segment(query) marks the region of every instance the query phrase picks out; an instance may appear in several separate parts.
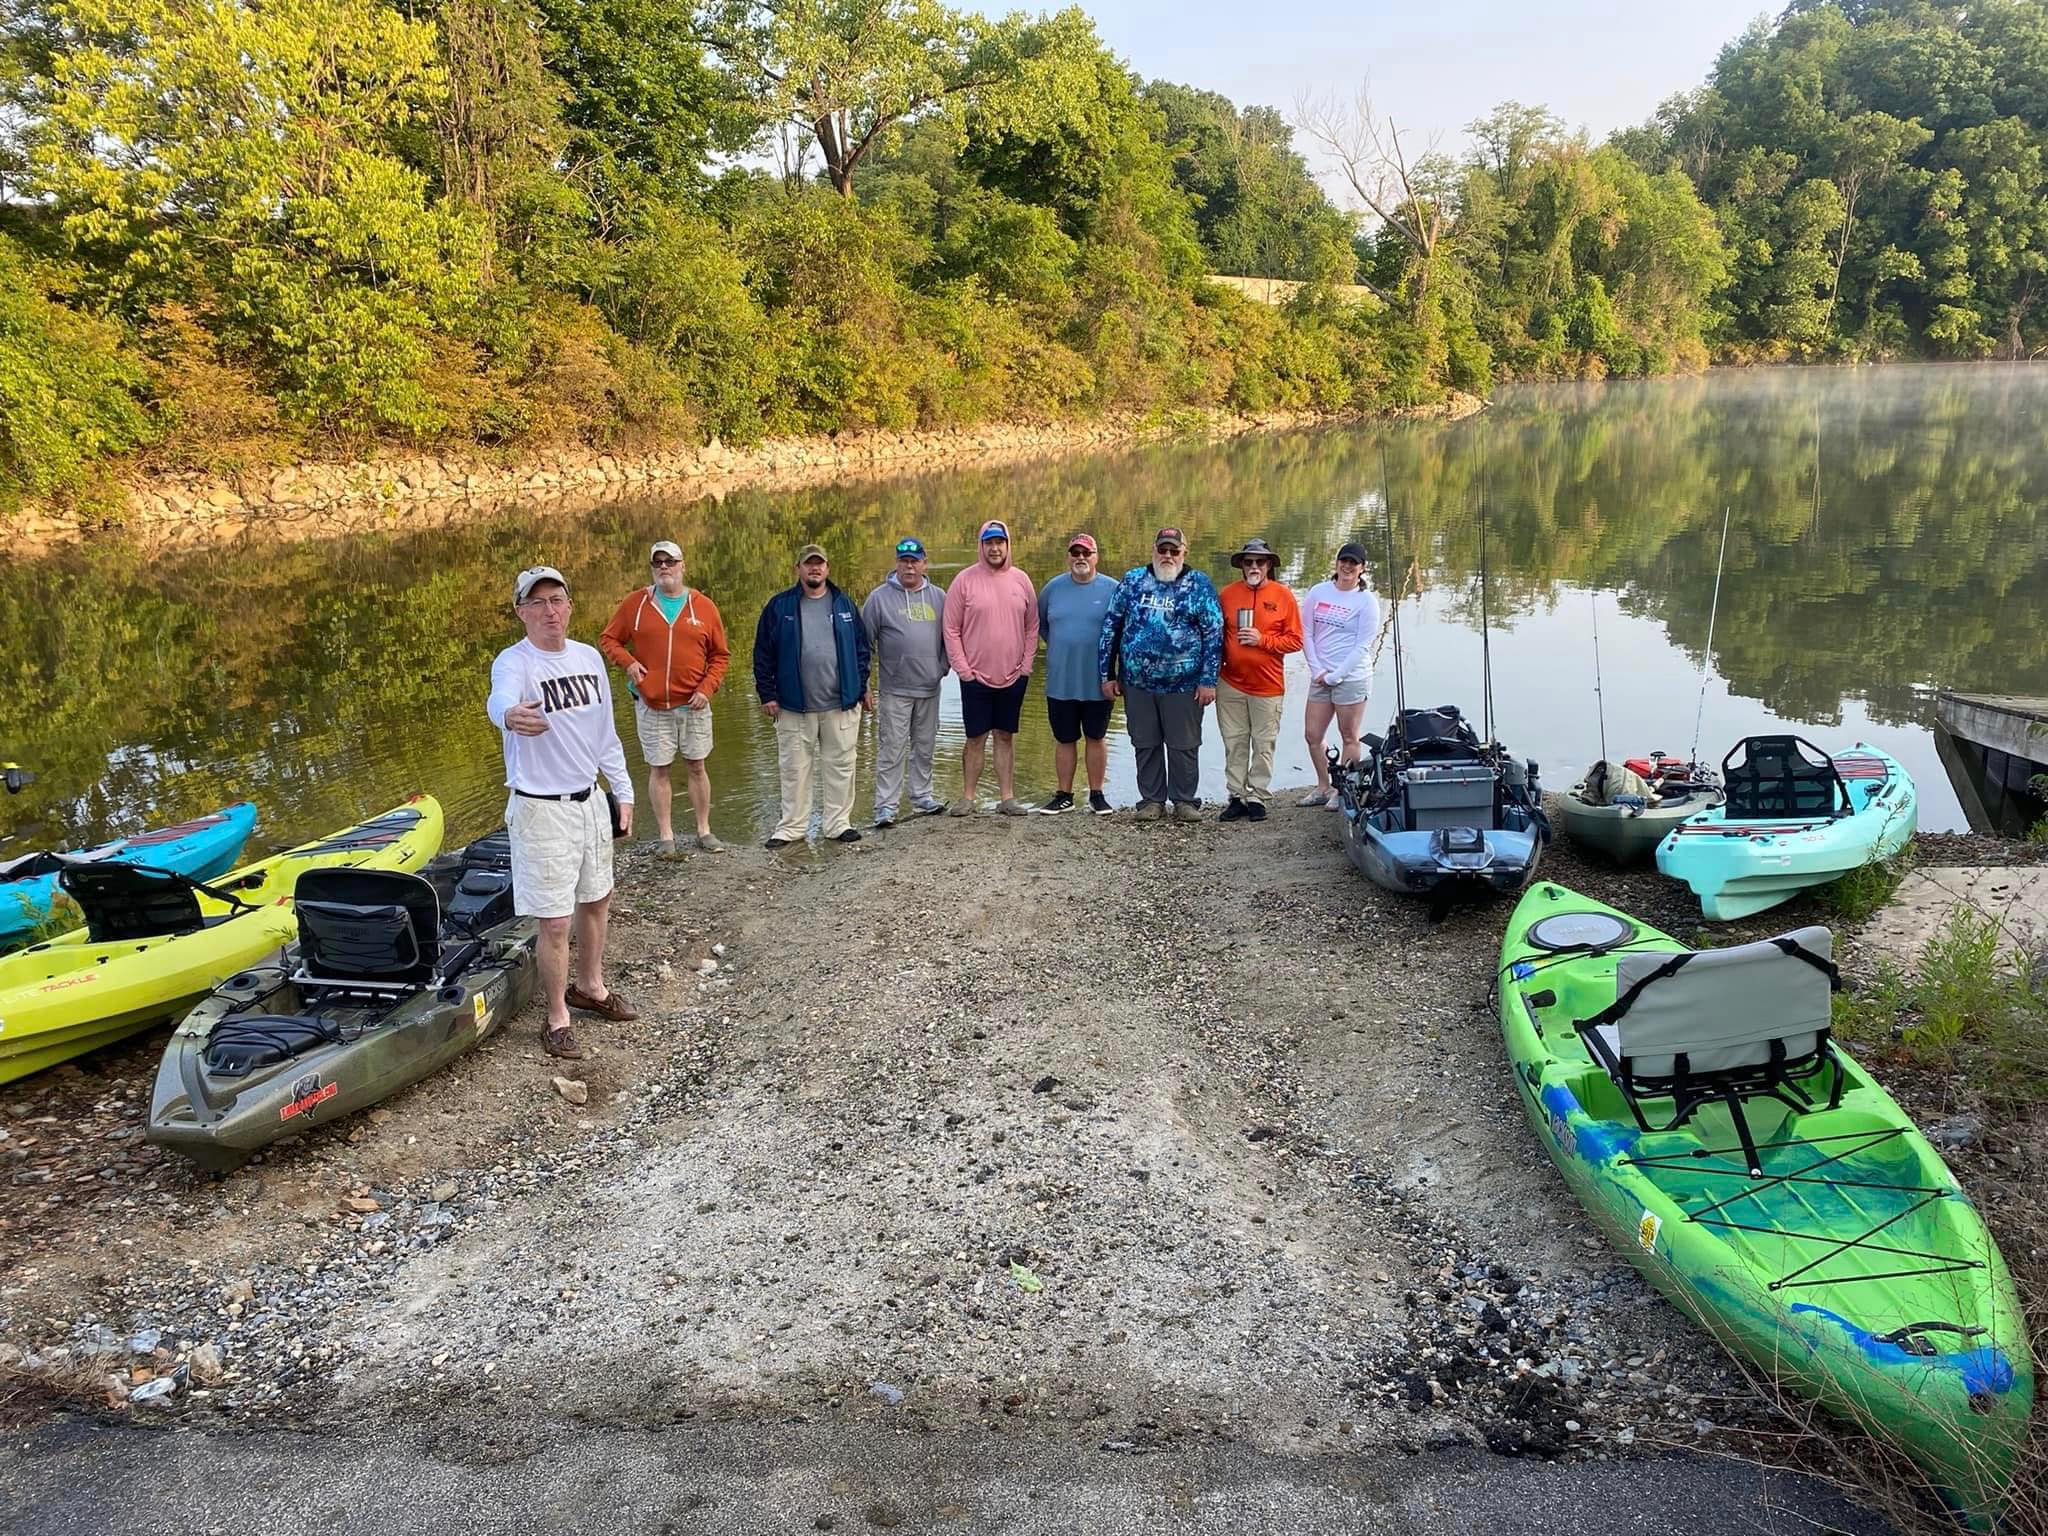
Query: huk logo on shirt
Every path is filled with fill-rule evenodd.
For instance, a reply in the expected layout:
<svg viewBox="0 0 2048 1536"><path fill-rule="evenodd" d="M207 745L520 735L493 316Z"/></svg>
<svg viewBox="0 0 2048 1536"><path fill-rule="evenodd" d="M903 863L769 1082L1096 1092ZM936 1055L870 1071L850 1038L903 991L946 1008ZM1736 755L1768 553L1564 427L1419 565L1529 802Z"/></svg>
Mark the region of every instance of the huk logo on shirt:
<svg viewBox="0 0 2048 1536"><path fill-rule="evenodd" d="M576 674L540 679L541 708L548 713L591 705L601 699L601 678L591 674Z"/></svg>

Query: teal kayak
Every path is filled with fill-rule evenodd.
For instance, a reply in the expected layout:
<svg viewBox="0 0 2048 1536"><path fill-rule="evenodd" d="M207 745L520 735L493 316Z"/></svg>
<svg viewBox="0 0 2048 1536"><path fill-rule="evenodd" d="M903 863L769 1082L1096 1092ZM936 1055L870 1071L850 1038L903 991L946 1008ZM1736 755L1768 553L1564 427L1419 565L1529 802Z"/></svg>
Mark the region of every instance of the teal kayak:
<svg viewBox="0 0 2048 1536"><path fill-rule="evenodd" d="M1619 911L1547 882L1534 885L1510 918L1498 978L1498 1013L1519 1096L1531 1127L1587 1214L1654 1286L1763 1377L1815 1401L1911 1457L1952 1507L1979 1528L1993 1524L2012 1497L2015 1462L2027 1432L2036 1376L2026 1320L1998 1246L1948 1168L1895 1101L1829 1037L1833 935L1818 925L1758 943L1697 952Z"/></svg>
<svg viewBox="0 0 2048 1536"><path fill-rule="evenodd" d="M241 800L203 817L62 854L37 852L0 864L0 950L33 936L50 937L49 933L36 934L55 914L59 860L126 862L206 881L234 866L256 822L255 804Z"/></svg>
<svg viewBox="0 0 2048 1536"><path fill-rule="evenodd" d="M1680 821L1656 847L1658 870L1687 884L1699 897L1706 918L1726 921L1748 916L1781 903L1803 889L1832 881L1865 864L1897 854L1917 828L1917 790L1903 766L1889 754L1864 742L1833 756L1795 736L1748 737L1729 753L1722 766L1724 803Z"/></svg>

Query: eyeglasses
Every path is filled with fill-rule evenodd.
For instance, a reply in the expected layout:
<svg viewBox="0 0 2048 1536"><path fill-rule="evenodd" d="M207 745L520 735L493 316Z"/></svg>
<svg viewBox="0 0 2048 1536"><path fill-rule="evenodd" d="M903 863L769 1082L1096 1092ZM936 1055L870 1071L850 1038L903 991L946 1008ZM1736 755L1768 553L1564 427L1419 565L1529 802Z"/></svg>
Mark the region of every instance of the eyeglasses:
<svg viewBox="0 0 2048 1536"><path fill-rule="evenodd" d="M679 565L681 563L677 558L666 556L659 556L651 558L650 565L656 568L665 568Z"/></svg>
<svg viewBox="0 0 2048 1536"><path fill-rule="evenodd" d="M570 604L570 599L564 594L550 594L545 596L531 596L523 600L520 606L552 608L567 608Z"/></svg>

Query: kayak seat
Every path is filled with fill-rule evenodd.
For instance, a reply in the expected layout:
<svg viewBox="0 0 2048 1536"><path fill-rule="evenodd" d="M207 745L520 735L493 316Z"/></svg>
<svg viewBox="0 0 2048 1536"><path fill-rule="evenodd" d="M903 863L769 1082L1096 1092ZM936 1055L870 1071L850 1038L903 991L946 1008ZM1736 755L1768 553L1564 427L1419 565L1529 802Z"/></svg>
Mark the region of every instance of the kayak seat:
<svg viewBox="0 0 2048 1536"><path fill-rule="evenodd" d="M418 875L400 871L323 868L305 871L296 882L294 898L299 930L299 967L291 979L300 985L388 993L415 990L432 982L439 950L440 905L433 886Z"/></svg>
<svg viewBox="0 0 2048 1536"><path fill-rule="evenodd" d="M252 1014L226 1016L216 1021L209 1034L204 1058L207 1071L216 1077L244 1077L259 1068L293 1059L309 1050L341 1041L339 1022L331 1018Z"/></svg>
<svg viewBox="0 0 2048 1536"><path fill-rule="evenodd" d="M1431 709L1407 709L1399 713L1390 734L1397 739L1397 745L1415 759L1445 758L1470 758L1477 750L1477 739L1456 707L1447 705Z"/></svg>
<svg viewBox="0 0 2048 1536"><path fill-rule="evenodd" d="M1797 1112L1816 1107L1815 1089L1827 1079L1826 1105L1839 1103L1844 1079L1830 1040L1831 994L1840 986L1828 928L1815 925L1773 939L1715 950L1624 954L1617 959L1615 1002L1600 1013L1574 1023L1589 1052L1619 1087L1638 1125L1645 1131L1676 1129L1709 1103L1727 1107L1752 1174L1761 1174L1761 1162L1742 1107L1746 1100L1770 1097ZM1644 1100L1670 1100L1666 1123L1652 1124Z"/></svg>
<svg viewBox="0 0 2048 1536"><path fill-rule="evenodd" d="M1821 749L1795 735L1746 737L1731 750L1722 764L1726 821L1833 817L1851 809L1847 787L1832 760Z"/></svg>
<svg viewBox="0 0 2048 1536"><path fill-rule="evenodd" d="M207 925L193 882L184 877L125 862L65 862L59 873L59 883L84 914L89 937L93 943L114 943L197 932Z"/></svg>

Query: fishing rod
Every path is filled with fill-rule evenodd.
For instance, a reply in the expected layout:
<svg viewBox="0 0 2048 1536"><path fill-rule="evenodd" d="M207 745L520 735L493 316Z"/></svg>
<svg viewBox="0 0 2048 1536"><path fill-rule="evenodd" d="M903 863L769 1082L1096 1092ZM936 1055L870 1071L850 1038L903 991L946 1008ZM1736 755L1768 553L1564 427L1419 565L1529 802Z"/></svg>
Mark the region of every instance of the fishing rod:
<svg viewBox="0 0 2048 1536"><path fill-rule="evenodd" d="M1724 504L1724 523L1721 537L1706 646L1701 665L1701 680L1694 736L1690 756L1690 765L1698 765L1698 746L1701 730L1715 625L1718 611L1718 598L1724 565L1729 522L1730 507Z"/></svg>
<svg viewBox="0 0 2048 1536"><path fill-rule="evenodd" d="M1604 689L1601 668L1597 621L1598 607L1598 593L1588 593L1592 603L1592 632L1596 674L1595 682L1596 702L1599 725L1601 760L1604 764L1608 760L1604 726Z"/></svg>
<svg viewBox="0 0 2048 1536"><path fill-rule="evenodd" d="M1398 582L1392 586L1392 632L1394 647L1397 705L1396 722L1405 718L1405 692L1403 662L1399 623L1402 588ZM1382 495L1385 514L1385 538L1389 579L1393 581L1394 561L1394 541L1390 493L1390 481L1385 446L1383 441L1380 447L1383 482Z"/></svg>
<svg viewBox="0 0 2048 1536"><path fill-rule="evenodd" d="M1488 603L1488 536L1489 514L1484 502L1482 508L1481 567L1482 647L1482 662L1485 739L1490 746L1495 745L1493 729L1493 700L1490 665L1490 627Z"/></svg>

